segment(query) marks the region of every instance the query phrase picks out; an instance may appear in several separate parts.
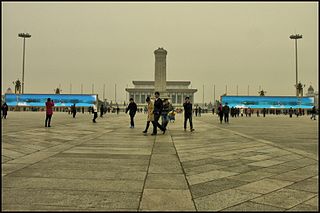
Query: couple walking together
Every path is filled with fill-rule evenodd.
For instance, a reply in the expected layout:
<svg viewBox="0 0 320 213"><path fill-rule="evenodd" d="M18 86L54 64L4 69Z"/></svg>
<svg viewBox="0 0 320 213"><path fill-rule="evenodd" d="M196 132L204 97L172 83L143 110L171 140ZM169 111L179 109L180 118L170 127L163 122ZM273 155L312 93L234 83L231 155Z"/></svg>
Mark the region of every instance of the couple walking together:
<svg viewBox="0 0 320 213"><path fill-rule="evenodd" d="M149 97L147 97L146 102L148 103L147 110L148 108L148 113L146 129L142 132L146 134L150 124L151 121L153 124L153 133L150 135L156 135L157 133L157 128L158 128L163 131L163 135L165 133L166 129L166 127L169 121L168 114L172 109L169 104L168 99L164 99L164 104L162 101L159 97L160 96L159 92L155 92L155 98L156 98L154 103L151 101ZM184 108L184 129L186 132L187 124L187 120L189 120L190 126L190 132L194 131L192 121L192 105L188 96L185 99L185 103L183 104ZM161 114L162 116L162 124L161 126L158 122Z"/></svg>
<svg viewBox="0 0 320 213"><path fill-rule="evenodd" d="M151 121L153 125L153 131L151 135L157 135L157 128L158 128L165 134L167 123L168 125L168 121L167 116L163 116L163 121L161 126L158 121L159 121L160 117L161 116L163 112L167 115L166 111L169 110L169 104L167 99L165 99L165 108L163 102L160 97L159 99L160 94L159 92L155 92L155 99L154 104L151 100L150 97L147 97L146 102L148 103L147 110L148 108L148 113L146 129L142 132L146 134L149 127Z"/></svg>

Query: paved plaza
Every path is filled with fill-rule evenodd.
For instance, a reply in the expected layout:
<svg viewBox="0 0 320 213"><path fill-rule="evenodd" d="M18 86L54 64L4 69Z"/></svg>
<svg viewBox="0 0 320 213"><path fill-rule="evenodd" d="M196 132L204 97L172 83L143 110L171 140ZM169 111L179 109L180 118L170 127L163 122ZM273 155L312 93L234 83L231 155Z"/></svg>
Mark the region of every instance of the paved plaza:
<svg viewBox="0 0 320 213"><path fill-rule="evenodd" d="M183 115L177 115L175 123L169 123L168 130L164 135L159 131L157 136L151 136L152 124L146 136L143 132L146 122L146 114L138 113L135 119L136 125L134 129L129 128L129 116L123 113L109 114L93 123L91 114L78 113L75 119L67 113L55 112L52 118L52 127L44 128L45 112L8 112L8 119L2 121L2 210L50 210L105 211L148 211L152 210L191 211L318 211L318 121L310 120L309 116L296 117L269 115L265 117L248 117L230 118L230 124L220 124L216 115L204 114L200 117L193 117L195 132L183 131Z"/></svg>

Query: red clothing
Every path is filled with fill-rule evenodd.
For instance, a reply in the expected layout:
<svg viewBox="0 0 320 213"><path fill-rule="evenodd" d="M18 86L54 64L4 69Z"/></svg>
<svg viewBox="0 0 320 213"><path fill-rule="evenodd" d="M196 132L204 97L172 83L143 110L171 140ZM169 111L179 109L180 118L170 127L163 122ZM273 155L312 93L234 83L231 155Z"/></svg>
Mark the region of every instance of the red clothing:
<svg viewBox="0 0 320 213"><path fill-rule="evenodd" d="M53 110L52 109L54 105L54 104L51 100L50 102L46 102L46 114L48 115L52 115L53 114Z"/></svg>

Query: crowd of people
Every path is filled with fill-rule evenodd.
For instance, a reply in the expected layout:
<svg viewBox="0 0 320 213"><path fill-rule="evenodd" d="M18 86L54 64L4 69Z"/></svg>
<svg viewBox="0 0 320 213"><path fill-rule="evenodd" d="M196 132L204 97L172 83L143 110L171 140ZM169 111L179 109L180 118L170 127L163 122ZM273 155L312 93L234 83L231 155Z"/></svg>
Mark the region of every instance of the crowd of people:
<svg viewBox="0 0 320 213"><path fill-rule="evenodd" d="M150 97L145 98L147 105L144 112L147 114L147 119L146 127L143 133L147 133L151 122L153 127L152 135L157 135L157 129L159 129L165 134L168 123L172 121L174 122L176 113L180 113L181 109L174 109L172 105L167 98L161 100L159 92L155 92L154 102ZM217 113L220 123L229 123L229 115L234 118L239 117L251 117L255 112L258 118L262 114L264 118L267 114L278 115L289 115L290 119L294 115L298 117L306 114L311 115L310 119L316 120L316 115L319 113L315 106L311 109L308 110L299 108L295 109L291 108L287 109L265 109L267 108L259 109L229 107L227 102L223 106L221 102L217 108ZM194 109L189 97L186 97L183 104L184 122L184 131L187 131L187 122L189 119L189 127L192 133L195 129L193 128L192 115L201 116L202 109L197 104ZM134 98L130 98L128 106L125 109L125 113L129 112L130 120L130 128L135 128L134 119L137 111L141 113L143 108L139 109L133 99ZM45 123L45 127L51 127L51 120L55 106L53 101L49 97L45 105L46 112ZM98 115L97 101L87 110L94 115L93 116L92 122L95 123ZM3 119L7 119L8 105L4 102L1 107L2 117ZM75 119L78 109L74 103L68 110L68 113L72 115ZM100 118L106 113L110 111L111 108L101 104L100 107ZM119 115L120 109L118 105L114 110ZM82 113L84 113L84 109L82 106ZM214 114L214 107L211 112ZM158 122L161 117L161 124Z"/></svg>

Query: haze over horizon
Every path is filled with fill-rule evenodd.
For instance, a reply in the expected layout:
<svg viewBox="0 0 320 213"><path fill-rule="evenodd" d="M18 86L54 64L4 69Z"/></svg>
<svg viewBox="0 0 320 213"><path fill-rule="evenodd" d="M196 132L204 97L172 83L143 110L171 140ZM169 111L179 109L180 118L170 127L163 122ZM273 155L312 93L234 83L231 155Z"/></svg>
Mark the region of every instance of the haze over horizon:
<svg viewBox="0 0 320 213"><path fill-rule="evenodd" d="M239 95L247 95L247 88L250 87L249 95L258 95L259 87L267 91L266 95L295 95L295 54L294 41L288 37L293 34L302 34L303 38L298 40L298 71L299 81L305 85L304 94L310 85L318 92L318 2L312 2L253 3L245 2L148 2L2 2L2 83L2 95L9 87L14 90L13 80L22 79L22 55L23 39L18 37L18 33L29 33L32 37L26 40L25 77L25 93L54 93L54 89L61 85L62 93L70 93L70 84L72 84L72 93L81 93L81 84L83 84L83 93L91 93L93 83L95 92L102 98L104 83L106 87L106 98L113 101L115 97L115 83L117 87L117 99L119 103L126 99L125 86L132 87L133 80L154 80L154 52L159 46L167 50L167 81L190 80L193 88L198 88L194 101L201 104L204 84L204 102L213 101L213 84L216 89L216 99L225 92L227 84L227 95L236 95L237 84L239 89Z"/></svg>

